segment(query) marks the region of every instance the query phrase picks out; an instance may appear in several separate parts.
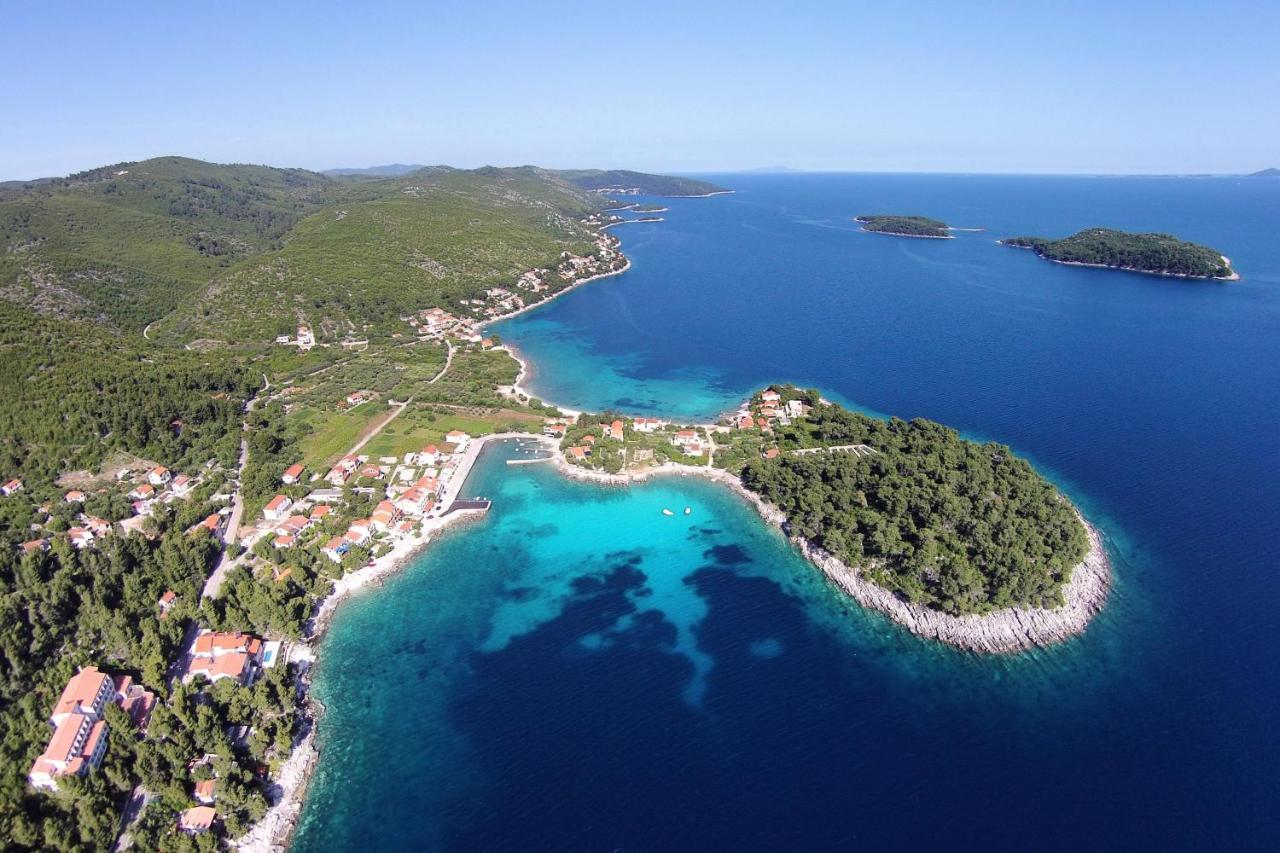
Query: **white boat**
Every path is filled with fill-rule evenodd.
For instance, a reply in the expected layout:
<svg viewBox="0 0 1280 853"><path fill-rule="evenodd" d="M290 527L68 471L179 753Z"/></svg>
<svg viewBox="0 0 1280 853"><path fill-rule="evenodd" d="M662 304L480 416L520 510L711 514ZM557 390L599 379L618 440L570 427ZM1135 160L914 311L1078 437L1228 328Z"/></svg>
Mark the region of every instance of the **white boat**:
<svg viewBox="0 0 1280 853"><path fill-rule="evenodd" d="M687 506L684 510L684 513L686 516L691 514L691 507Z"/></svg>
<svg viewBox="0 0 1280 853"><path fill-rule="evenodd" d="M673 516L674 512L667 508L662 509L662 514L666 516Z"/></svg>

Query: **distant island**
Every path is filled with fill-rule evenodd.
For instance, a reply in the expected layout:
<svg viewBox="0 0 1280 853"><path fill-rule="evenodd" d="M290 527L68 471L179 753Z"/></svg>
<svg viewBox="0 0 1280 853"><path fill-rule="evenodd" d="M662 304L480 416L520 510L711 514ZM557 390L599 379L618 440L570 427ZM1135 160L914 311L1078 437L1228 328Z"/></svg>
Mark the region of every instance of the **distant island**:
<svg viewBox="0 0 1280 853"><path fill-rule="evenodd" d="M577 188L614 195L634 195L638 194L673 197L699 197L731 193L729 189L704 181L681 177L649 174L625 170L560 170L553 173Z"/></svg>
<svg viewBox="0 0 1280 853"><path fill-rule="evenodd" d="M854 219L863 225L863 230L871 232L896 236L918 238L953 239L948 225L942 221L920 216L860 215Z"/></svg>
<svg viewBox="0 0 1280 853"><path fill-rule="evenodd" d="M1267 168L1250 174L1247 177L1280 177L1280 168Z"/></svg>
<svg viewBox="0 0 1280 853"><path fill-rule="evenodd" d="M1150 233L1135 234L1106 228L1089 228L1063 239L1055 240L1039 237L1014 237L998 241L1003 245L1033 250L1039 257L1064 264L1099 267L1176 277L1234 280L1240 278L1232 269L1228 258L1215 249L1184 241L1168 234Z"/></svg>

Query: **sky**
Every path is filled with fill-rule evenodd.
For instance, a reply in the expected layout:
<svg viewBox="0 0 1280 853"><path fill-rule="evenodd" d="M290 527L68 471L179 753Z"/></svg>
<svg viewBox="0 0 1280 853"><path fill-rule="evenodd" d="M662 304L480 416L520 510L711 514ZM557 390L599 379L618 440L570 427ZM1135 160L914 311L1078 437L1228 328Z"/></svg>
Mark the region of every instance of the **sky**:
<svg viewBox="0 0 1280 853"><path fill-rule="evenodd" d="M317 169L390 163L626 168L687 173L778 166L816 170L1040 173L1239 173L1280 165L1280 2L980 2L682 2L368 2L360 3L29 3L0 5L0 77L7 95L0 120L0 180L57 175L162 154Z"/></svg>

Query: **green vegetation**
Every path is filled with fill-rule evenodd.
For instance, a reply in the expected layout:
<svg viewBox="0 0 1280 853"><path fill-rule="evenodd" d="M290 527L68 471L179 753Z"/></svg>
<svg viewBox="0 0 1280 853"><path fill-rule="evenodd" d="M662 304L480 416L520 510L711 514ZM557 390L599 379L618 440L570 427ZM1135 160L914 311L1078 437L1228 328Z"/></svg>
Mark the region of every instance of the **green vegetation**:
<svg viewBox="0 0 1280 853"><path fill-rule="evenodd" d="M947 224L939 220L917 216L867 215L856 216L854 220L863 224L863 230L897 236L943 238L950 237Z"/></svg>
<svg viewBox="0 0 1280 853"><path fill-rule="evenodd" d="M237 261L276 247L298 220L316 208L337 188L332 180L306 171L252 166L224 166L170 156L138 163L121 163L61 179L0 191L0 297L55 316L101 318L136 332L197 294L214 276Z"/></svg>
<svg viewBox="0 0 1280 853"><path fill-rule="evenodd" d="M23 477L38 496L61 497L52 487L61 472L96 468L113 449L160 461L174 468L193 467L212 459L234 462L240 410L262 378L234 364L183 351L158 349L137 338L115 335L91 324L40 318L0 300L0 383L6 390L0 405L0 477Z"/></svg>
<svg viewBox="0 0 1280 853"><path fill-rule="evenodd" d="M1040 257L1064 263L1095 265L1154 274L1202 278L1230 278L1235 275L1222 253L1215 249L1184 241L1167 234L1150 233L1136 234L1102 228L1090 228L1064 239L1054 240L1037 237L1015 237L1002 240L1003 245L1033 250Z"/></svg>
<svg viewBox="0 0 1280 853"><path fill-rule="evenodd" d="M698 196L729 191L724 188L705 181L680 177L656 175L624 170L560 170L555 174L576 186L586 190L597 191L605 190L632 191L648 195L677 197L684 196Z"/></svg>
<svg viewBox="0 0 1280 853"><path fill-rule="evenodd" d="M869 578L912 601L953 614L978 613L1015 605L1051 608L1062 603L1062 589L1087 551L1086 531L1068 502L1025 461L1000 444L963 441L955 431L930 421L879 420L818 402L817 393L785 389L784 398L802 395L813 407L807 417L776 428L780 452L773 459L753 458L741 471L743 484L786 512L792 532L821 546L849 565L861 566ZM844 451L795 452L796 448L861 445L871 449L860 453Z"/></svg>

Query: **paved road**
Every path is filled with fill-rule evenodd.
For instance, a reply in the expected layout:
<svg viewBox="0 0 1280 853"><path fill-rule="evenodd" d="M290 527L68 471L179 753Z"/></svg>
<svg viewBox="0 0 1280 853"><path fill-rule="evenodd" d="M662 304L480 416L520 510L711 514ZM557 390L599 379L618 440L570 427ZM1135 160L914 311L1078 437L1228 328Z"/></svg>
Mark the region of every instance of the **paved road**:
<svg viewBox="0 0 1280 853"><path fill-rule="evenodd" d="M242 422L242 435L235 486L232 496L232 510L223 535L223 541L228 546L237 541L244 508L240 485L240 480L247 464L249 451L247 439L243 434L247 427L247 423ZM224 547L217 566L207 580L201 595L207 598L215 598L219 595L226 576L234 567L236 561L228 557L227 551ZM270 384L264 372L263 377L264 386L258 394L246 403L246 412L252 412L265 394L270 390Z"/></svg>

